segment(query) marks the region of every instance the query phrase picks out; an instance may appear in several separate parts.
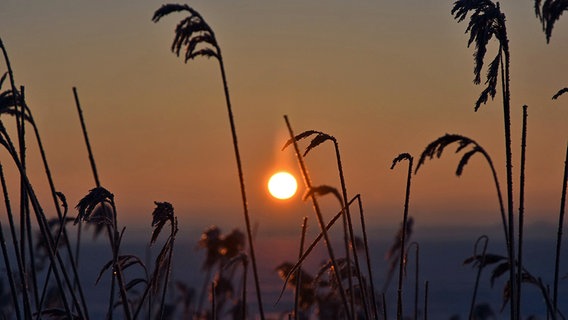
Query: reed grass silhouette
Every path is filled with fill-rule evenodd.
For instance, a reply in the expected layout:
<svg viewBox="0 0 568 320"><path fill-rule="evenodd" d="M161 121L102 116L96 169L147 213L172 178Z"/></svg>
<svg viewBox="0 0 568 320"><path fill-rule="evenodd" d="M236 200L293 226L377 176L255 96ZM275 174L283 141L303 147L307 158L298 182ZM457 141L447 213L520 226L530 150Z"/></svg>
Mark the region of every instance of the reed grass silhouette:
<svg viewBox="0 0 568 320"><path fill-rule="evenodd" d="M552 308L555 315L559 312L558 307L558 299L559 297L558 292L559 278L560 260L562 239L564 220L566 204L566 197L568 185L568 143L567 143L565 159L564 172L562 183L562 188L560 205L557 236L556 242L555 263L554 271L553 290L553 304Z"/></svg>
<svg viewBox="0 0 568 320"><path fill-rule="evenodd" d="M238 146L236 129L234 120L224 64L220 46L218 44L212 29L198 12L187 5L171 4L166 4L156 10L151 20L157 22L169 14L177 12L186 12L190 15L179 22L175 30L175 35L171 49L178 57L183 47L185 49L184 60L186 63L190 60L200 56L204 56L210 58L215 58L218 62L221 73L228 114L231 130L235 156L236 160L240 185L244 216L249 246L258 306L261 319L264 319L264 315L261 292L256 260L247 199L244 181L244 176L240 154Z"/></svg>
<svg viewBox="0 0 568 320"><path fill-rule="evenodd" d="M404 208L403 214L402 231L400 239L400 248L399 273L397 295L397 320L403 320L402 291L404 272L404 263L405 257L406 243L408 220L409 203L410 197L411 179L413 170L413 158L410 154L406 153L401 153L393 160L392 164L391 169L394 169L397 164L405 160L409 162L406 185Z"/></svg>
<svg viewBox="0 0 568 320"><path fill-rule="evenodd" d="M510 100L510 74L509 70L510 60L509 42L506 29L505 16L500 9L499 3L495 3L490 0L456 0L451 12L457 22L462 22L471 12L469 23L465 31L469 34L468 46L475 43L474 58L474 83L478 85L481 81L481 74L489 42L494 36L498 42L498 52L488 66L485 83L487 85L476 102L475 107L476 112L481 105L486 103L490 97L494 98L496 94L499 71L501 76L505 145L507 187L508 245L508 255L511 262L510 280L513 294L511 304L511 319L519 319L517 301L518 301L515 279L515 266L512 262L515 261L514 227L513 216L513 189L511 131Z"/></svg>
<svg viewBox="0 0 568 320"><path fill-rule="evenodd" d="M420 260L420 247L418 242L414 241L408 245L408 249L405 254L404 261L404 274L407 275L407 268L409 259L408 258L410 248L414 246L415 250L415 268L414 285L415 283L414 292L414 319L418 319L419 310L418 305L419 290Z"/></svg>

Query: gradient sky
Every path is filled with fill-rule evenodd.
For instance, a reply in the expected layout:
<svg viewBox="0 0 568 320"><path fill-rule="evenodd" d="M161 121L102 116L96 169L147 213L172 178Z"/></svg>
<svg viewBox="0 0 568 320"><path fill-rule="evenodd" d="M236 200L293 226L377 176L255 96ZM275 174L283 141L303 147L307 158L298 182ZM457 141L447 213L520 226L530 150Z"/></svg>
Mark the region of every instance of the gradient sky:
<svg viewBox="0 0 568 320"><path fill-rule="evenodd" d="M459 133L477 140L494 158L503 187L505 178L501 93L476 113L473 104L484 87L473 85L473 48L467 48L466 24L454 21L450 13L452 2L436 0L314 1L191 1L215 31L225 62L241 151L252 220L263 230L298 230L304 215L312 216L310 204L297 197L284 203L268 197L265 185L270 174L281 167L299 174L292 150L279 151L287 138L283 115L288 115L296 133L310 129L323 131L339 139L349 195L362 194L369 225L397 227L403 212L406 164L390 171L391 160L404 151L418 157L428 143L446 133ZM175 25L184 15L170 15L155 25L150 18L163 1L5 1L0 2L0 34L9 52L18 85L25 85L27 100L37 120L58 187L73 205L94 186L71 89L77 86L103 186L115 194L122 224L133 226L150 226L154 200L172 202L182 226L199 228L216 223L226 229L244 227L237 173L217 61L201 58L186 64L169 51ZM518 204L521 105L529 105L529 120L526 199L527 223L556 221L559 208L564 156L568 133L568 96L553 102L550 96L568 84L568 18L562 17L556 25L549 45L534 14L533 1L502 1L501 10L506 14L511 50L511 82L516 208ZM447 153L442 159L430 162L413 178L410 211L418 227L444 225L493 225L500 224L497 199L488 168L479 156L473 158L460 179L453 174L460 157ZM325 184L339 187L332 144L320 146L306 160L315 185ZM38 192L47 200L45 184L34 145L30 144L30 174ZM328 217L339 209L332 198L322 200Z"/></svg>

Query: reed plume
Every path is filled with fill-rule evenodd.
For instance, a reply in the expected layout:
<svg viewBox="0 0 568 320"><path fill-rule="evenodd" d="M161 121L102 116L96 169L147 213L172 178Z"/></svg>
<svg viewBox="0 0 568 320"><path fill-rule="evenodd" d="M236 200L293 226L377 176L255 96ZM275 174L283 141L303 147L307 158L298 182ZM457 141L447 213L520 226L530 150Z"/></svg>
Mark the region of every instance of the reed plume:
<svg viewBox="0 0 568 320"><path fill-rule="evenodd" d="M535 14L540 21L542 25L543 32L545 33L547 43L549 43L551 38L554 25L557 22L564 11L568 10L568 1L564 0L535 0Z"/></svg>

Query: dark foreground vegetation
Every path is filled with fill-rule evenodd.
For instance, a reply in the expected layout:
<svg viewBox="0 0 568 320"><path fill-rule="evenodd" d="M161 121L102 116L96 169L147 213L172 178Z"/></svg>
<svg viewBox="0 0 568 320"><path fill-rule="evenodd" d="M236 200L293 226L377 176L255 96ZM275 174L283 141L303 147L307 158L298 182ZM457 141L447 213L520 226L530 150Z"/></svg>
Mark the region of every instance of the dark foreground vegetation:
<svg viewBox="0 0 568 320"><path fill-rule="evenodd" d="M171 50L187 62L203 56L219 62L240 185L245 232L236 229L225 235L217 226L204 231L198 245L205 253L203 286L197 290L172 280L171 271L178 224L173 205L167 202L156 202L151 219L150 245L161 247L155 260L147 263L137 256L123 252L121 245L127 234L119 222L120 214L113 194L101 185L82 113L77 90L73 90L94 178L94 188L71 208L54 183L39 131L27 102L24 87L16 84L6 48L0 40L6 71L0 79L0 143L19 174L19 184L7 183L0 164L0 174L4 203L3 215L0 219L0 238L4 270L0 284L0 315L7 319L90 319L93 309L85 297L79 275L82 229L89 224L94 233L106 238L111 258L100 271L96 282L106 279L111 282L105 314L108 319L169 319L266 318L262 290L259 279L240 152L221 49L212 29L198 12L188 5L167 4L157 9L152 19L155 23L176 12L185 14L175 28ZM495 187L505 246L500 253L487 252L489 238L482 234L474 245L474 255L464 257L464 264L472 265L476 271L469 309L469 319L499 318L498 311L476 301L480 276L485 269L491 269L491 280L506 278L502 293L501 310L507 308L510 319L520 319L523 307L522 292L527 285L539 289L549 319L565 319L564 310L559 310L559 285L566 280L566 270L562 271L560 258L565 210L568 167L568 146L563 177L557 177L562 186L556 243L556 256L552 283L544 283L540 276L527 270L523 265L524 184L528 107L524 105L518 191L513 186L513 143L511 136L510 55L505 16L498 4L488 0L457 0L450 12L458 22L467 22L468 46L474 46L474 83L484 87L474 106L475 112L500 93L503 108L506 182L499 181L496 166L487 150L473 139L459 134L446 134L428 144L418 158L406 152L394 157L391 169L407 170L404 209L400 229L387 255L389 267L385 282L378 284L373 276L362 196L349 196L344 175L338 138L320 131L308 130L295 134L289 118L284 116L290 139L282 142L284 152L294 152L308 191L304 199L311 202L320 234L310 242L306 238L307 216L299 238L298 261L281 263L276 270L283 280L283 290L294 291L294 308L283 317L298 319L347 319L428 318L428 280L421 289L419 243L410 241L414 223L409 211L412 177L431 159L441 157L448 148L462 155L456 170L456 176L462 175L470 161L484 160L492 175L491 188ZM324 143L332 143L341 185L337 187L313 183L303 159ZM39 148L53 202L48 204L40 202L26 172L27 150L31 138ZM554 24L568 7L567 0L535 0L535 12L542 25L547 41L551 41ZM328 260L313 275L303 269L302 264L320 241L326 249ZM337 199L337 213L331 221L325 221L318 200L327 194ZM406 265L415 263L415 288L403 288ZM328 230L337 224L343 231L341 257ZM392 282L396 289L396 301L387 301L385 294ZM249 311L248 293L254 292L256 312ZM413 305L404 305L402 293L413 294ZM48 218L45 213L46 206L53 206L57 216ZM18 199L10 199L8 188L17 188ZM552 99L559 99L568 89L557 90ZM387 313L387 306L396 304L396 315ZM247 288L250 267L254 288ZM175 285L177 295L167 295L168 288ZM519 204L513 203L515 194L519 194ZM363 231L360 235L354 232L354 226ZM489 45L497 51L489 55ZM304 151L300 145L308 141Z"/></svg>

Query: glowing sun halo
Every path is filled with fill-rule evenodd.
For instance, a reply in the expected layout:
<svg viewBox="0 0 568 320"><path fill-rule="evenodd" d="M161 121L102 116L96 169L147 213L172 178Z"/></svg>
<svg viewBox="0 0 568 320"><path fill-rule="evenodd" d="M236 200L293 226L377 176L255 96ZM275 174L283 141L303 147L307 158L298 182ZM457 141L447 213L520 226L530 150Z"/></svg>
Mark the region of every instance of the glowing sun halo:
<svg viewBox="0 0 568 320"><path fill-rule="evenodd" d="M268 190L272 196L278 199L288 199L292 197L296 193L297 189L297 184L296 180L294 176L287 172L282 171L272 175L268 182Z"/></svg>

